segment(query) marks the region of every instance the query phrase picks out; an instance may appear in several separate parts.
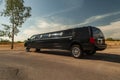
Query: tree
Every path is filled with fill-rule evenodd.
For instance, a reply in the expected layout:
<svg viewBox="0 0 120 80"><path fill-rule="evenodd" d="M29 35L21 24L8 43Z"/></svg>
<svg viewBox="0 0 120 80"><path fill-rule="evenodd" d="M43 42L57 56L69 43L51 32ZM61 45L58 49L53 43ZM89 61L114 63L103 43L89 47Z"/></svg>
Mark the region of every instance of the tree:
<svg viewBox="0 0 120 80"><path fill-rule="evenodd" d="M110 38L105 39L108 41L114 41L116 39Z"/></svg>
<svg viewBox="0 0 120 80"><path fill-rule="evenodd" d="M10 23L9 25L3 24L2 24L4 27L4 32L1 33L7 36L12 39L11 42L12 40L11 45L11 49L15 48L14 47L14 35L18 35L17 34L19 31L19 29L26 20L28 18L32 15L30 14L31 10L31 7L28 7L24 6L24 0L5 0L6 3L5 8L2 13L1 15L5 17L9 17Z"/></svg>

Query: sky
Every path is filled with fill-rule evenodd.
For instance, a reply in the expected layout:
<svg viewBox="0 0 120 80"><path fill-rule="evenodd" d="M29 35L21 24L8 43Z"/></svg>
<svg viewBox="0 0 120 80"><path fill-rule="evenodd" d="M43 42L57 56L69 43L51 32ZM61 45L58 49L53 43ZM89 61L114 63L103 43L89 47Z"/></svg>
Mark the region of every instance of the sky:
<svg viewBox="0 0 120 80"><path fill-rule="evenodd" d="M32 16L22 25L22 28L20 28L20 31L16 37L15 35L15 41L23 41L35 34L37 34L55 31L62 30L70 28L88 26L93 26L97 27L101 29L105 36L105 38L113 38L120 39L120 0L23 0L25 1L24 5L26 6L30 6L32 8L31 13ZM0 16L0 25L4 23L9 24L8 18L5 18ZM0 0L0 10L1 12L4 8L4 0ZM0 29L2 29L2 26L0 26Z"/></svg>

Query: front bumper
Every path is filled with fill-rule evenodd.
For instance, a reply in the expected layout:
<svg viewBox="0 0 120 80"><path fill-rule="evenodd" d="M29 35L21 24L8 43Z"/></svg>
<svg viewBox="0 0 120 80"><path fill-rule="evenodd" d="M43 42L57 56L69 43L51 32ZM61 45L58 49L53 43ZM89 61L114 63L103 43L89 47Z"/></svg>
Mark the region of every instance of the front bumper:
<svg viewBox="0 0 120 80"><path fill-rule="evenodd" d="M107 48L107 44L103 44L101 45L97 45L95 46L96 50L103 50Z"/></svg>

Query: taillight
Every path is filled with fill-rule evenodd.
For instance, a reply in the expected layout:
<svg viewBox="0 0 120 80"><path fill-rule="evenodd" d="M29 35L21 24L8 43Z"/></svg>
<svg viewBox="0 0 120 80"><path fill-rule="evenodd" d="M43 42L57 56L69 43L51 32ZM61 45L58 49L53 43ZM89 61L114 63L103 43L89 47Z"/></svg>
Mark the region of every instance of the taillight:
<svg viewBox="0 0 120 80"><path fill-rule="evenodd" d="M90 42L91 44L95 44L95 40L92 36L90 39Z"/></svg>

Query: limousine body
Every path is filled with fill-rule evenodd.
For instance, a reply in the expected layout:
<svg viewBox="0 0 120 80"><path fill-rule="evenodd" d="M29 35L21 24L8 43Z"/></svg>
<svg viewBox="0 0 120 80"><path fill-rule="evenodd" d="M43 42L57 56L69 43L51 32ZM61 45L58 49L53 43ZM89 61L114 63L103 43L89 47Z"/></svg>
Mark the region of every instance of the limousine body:
<svg viewBox="0 0 120 80"><path fill-rule="evenodd" d="M38 34L34 35L25 42L24 46L26 47L26 51L30 51L31 48L35 48L36 50L37 51L41 51L39 50L43 48L52 49L58 49L71 50L71 52L73 56L73 57L78 58L85 54L90 55L91 55L95 54L97 50L103 50L105 49L107 45L105 43L105 39L103 34L100 29L96 28L97 27L88 26L86 27L82 27L70 29L58 31L41 34Z"/></svg>

